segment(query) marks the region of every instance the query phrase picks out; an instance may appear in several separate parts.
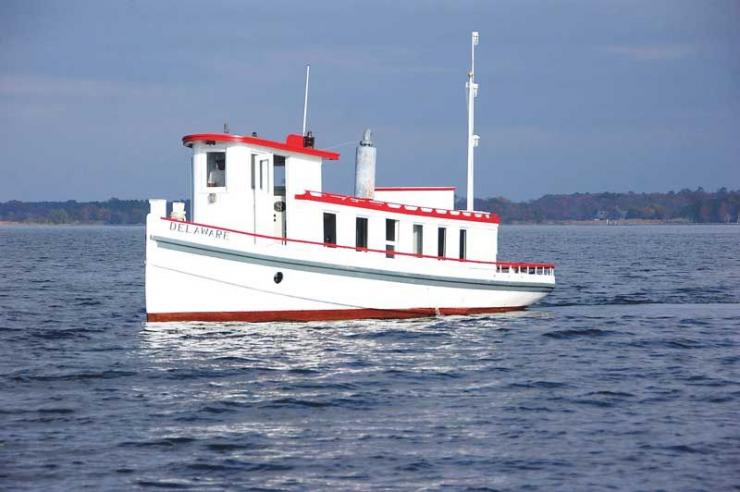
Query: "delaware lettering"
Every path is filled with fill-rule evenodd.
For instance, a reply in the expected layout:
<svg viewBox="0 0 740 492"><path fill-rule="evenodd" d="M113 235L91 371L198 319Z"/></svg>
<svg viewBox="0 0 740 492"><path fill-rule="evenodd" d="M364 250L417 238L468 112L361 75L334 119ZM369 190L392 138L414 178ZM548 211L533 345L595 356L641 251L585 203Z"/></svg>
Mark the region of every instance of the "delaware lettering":
<svg viewBox="0 0 740 492"><path fill-rule="evenodd" d="M204 236L215 239L228 240L228 232L216 229L213 229L201 226L197 226L176 222L170 222L170 230L188 234Z"/></svg>

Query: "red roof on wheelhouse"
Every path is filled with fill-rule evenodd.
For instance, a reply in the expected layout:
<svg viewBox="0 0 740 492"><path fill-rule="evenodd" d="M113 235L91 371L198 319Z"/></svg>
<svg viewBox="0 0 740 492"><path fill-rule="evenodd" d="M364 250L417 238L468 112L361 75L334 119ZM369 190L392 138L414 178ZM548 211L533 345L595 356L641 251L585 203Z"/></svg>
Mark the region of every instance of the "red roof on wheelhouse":
<svg viewBox="0 0 740 492"><path fill-rule="evenodd" d="M317 149L305 145L306 141L303 135L293 134L289 134L284 142L275 141L255 136L243 136L234 134L222 133L201 133L187 135L182 138L183 144L190 147L195 142L220 142L243 143L279 150L281 150L318 157L329 160L339 160L340 154L332 151Z"/></svg>

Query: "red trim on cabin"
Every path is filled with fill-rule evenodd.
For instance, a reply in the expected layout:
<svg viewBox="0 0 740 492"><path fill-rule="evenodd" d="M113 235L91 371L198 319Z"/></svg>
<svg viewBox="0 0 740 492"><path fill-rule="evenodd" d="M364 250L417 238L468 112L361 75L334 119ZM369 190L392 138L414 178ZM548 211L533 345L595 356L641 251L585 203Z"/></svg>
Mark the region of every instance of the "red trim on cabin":
<svg viewBox="0 0 740 492"><path fill-rule="evenodd" d="M313 245L333 248L353 250L360 252L380 253L385 255L389 252L384 250L365 248L358 248L355 246L347 246L330 243L325 243L307 240L295 239L279 236L272 236L243 231L217 226L193 222L178 220L166 217L160 217L161 220L170 222L179 223L225 231L249 236L259 238L279 241L285 243L291 242L292 243ZM488 261L464 259L449 257L443 257L413 253L394 251L394 256L403 256L421 258L436 259L442 261L452 261L464 263L482 264L513 268L545 268L554 269L556 265L549 263L532 263L501 261L492 262Z"/></svg>
<svg viewBox="0 0 740 492"><path fill-rule="evenodd" d="M462 211L400 204L350 196L330 193L306 191L302 194L298 194L294 197L299 200L304 200L376 210L388 213L394 213L453 220L459 220L500 224L500 218L494 213Z"/></svg>
<svg viewBox="0 0 740 492"><path fill-rule="evenodd" d="M374 191L389 191L393 192L400 191L455 191L457 187L451 186L449 187L376 187Z"/></svg>
<svg viewBox="0 0 740 492"><path fill-rule="evenodd" d="M187 135L182 138L183 144L186 145L196 142L209 142L207 141L219 142L242 143L279 150L281 150L318 157L329 160L338 160L340 156L339 153L307 147L303 147L303 137L299 135L288 135L286 142L279 142L252 136L242 136L233 134L213 133L202 133Z"/></svg>
<svg viewBox="0 0 740 492"><path fill-rule="evenodd" d="M328 321L358 319L395 319L429 317L440 315L464 315L506 312L524 310L525 306L514 306L512 307L434 308L381 309L306 310L280 311L242 311L220 312L184 312L162 313L147 313L147 322L174 322L193 321L216 322L264 322L287 321Z"/></svg>

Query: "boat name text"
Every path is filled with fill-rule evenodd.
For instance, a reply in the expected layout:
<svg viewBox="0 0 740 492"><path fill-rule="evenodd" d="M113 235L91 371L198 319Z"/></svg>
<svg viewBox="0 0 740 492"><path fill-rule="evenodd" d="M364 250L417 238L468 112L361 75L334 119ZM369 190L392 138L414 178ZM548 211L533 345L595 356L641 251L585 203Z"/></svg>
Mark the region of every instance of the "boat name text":
<svg viewBox="0 0 740 492"><path fill-rule="evenodd" d="M171 230L187 234L206 236L210 238L226 240L228 239L228 233L229 232L200 226L194 226L189 224L174 222L170 222L170 230Z"/></svg>

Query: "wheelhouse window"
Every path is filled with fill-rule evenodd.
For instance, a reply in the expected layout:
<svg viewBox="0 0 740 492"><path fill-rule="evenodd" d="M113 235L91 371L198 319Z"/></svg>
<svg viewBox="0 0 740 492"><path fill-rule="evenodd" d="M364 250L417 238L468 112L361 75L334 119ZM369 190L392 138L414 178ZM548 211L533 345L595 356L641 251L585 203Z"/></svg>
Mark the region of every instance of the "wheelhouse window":
<svg viewBox="0 0 740 492"><path fill-rule="evenodd" d="M464 228L459 231L459 258L462 260L466 259L467 236L467 232Z"/></svg>
<svg viewBox="0 0 740 492"><path fill-rule="evenodd" d="M226 187L226 152L207 152L207 166L206 173L207 187L211 188L214 187Z"/></svg>
<svg viewBox="0 0 740 492"><path fill-rule="evenodd" d="M263 158L265 159L260 159L259 186L259 190L269 190L270 183L269 182L269 162L270 162L268 158Z"/></svg>
<svg viewBox="0 0 740 492"><path fill-rule="evenodd" d="M336 245L336 214L332 213L326 213L326 211L323 215L323 225L324 243L327 245Z"/></svg>
<svg viewBox="0 0 740 492"><path fill-rule="evenodd" d="M418 255L423 255L423 226L420 224L413 224L413 241L414 253Z"/></svg>
<svg viewBox="0 0 740 492"><path fill-rule="evenodd" d="M256 165L256 155L252 154L251 157L250 175L251 185L251 189L254 190L256 189L256 177L258 170L257 166Z"/></svg>
<svg viewBox="0 0 740 492"><path fill-rule="evenodd" d="M274 175L273 179L274 183L274 196L285 196L286 192L285 156L274 155Z"/></svg>
<svg viewBox="0 0 740 492"><path fill-rule="evenodd" d="M367 249L368 245L368 218L358 217L356 219L356 249Z"/></svg>

